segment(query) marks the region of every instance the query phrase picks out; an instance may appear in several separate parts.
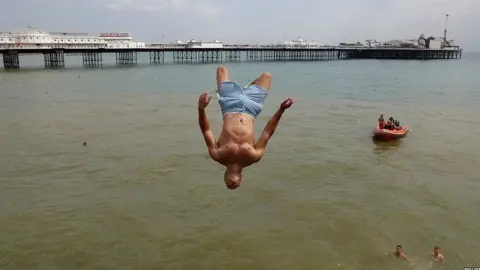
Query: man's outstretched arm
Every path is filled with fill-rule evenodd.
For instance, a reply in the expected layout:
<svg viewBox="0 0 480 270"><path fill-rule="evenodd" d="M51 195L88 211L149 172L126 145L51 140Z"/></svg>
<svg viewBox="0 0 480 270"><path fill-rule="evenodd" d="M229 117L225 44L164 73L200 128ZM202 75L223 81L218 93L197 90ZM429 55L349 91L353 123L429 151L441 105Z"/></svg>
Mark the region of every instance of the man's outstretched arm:
<svg viewBox="0 0 480 270"><path fill-rule="evenodd" d="M199 125L209 152L210 157L214 160L218 160L218 150L216 145L214 136L212 130L210 129L210 125L206 114L205 109L200 109L199 107L198 111L199 117Z"/></svg>
<svg viewBox="0 0 480 270"><path fill-rule="evenodd" d="M213 160L218 161L218 149L216 145L214 136L209 123L205 110L205 108L208 104L211 98L206 94L208 93L204 93L199 97L198 114L198 119L200 128L206 144L208 149L209 155Z"/></svg>
<svg viewBox="0 0 480 270"><path fill-rule="evenodd" d="M287 109L293 104L293 100L289 98L287 98L281 105L279 109L277 111L267 123L257 142L255 146L257 153L257 161L258 161L262 158L269 140L273 135L279 123L282 116L286 109Z"/></svg>

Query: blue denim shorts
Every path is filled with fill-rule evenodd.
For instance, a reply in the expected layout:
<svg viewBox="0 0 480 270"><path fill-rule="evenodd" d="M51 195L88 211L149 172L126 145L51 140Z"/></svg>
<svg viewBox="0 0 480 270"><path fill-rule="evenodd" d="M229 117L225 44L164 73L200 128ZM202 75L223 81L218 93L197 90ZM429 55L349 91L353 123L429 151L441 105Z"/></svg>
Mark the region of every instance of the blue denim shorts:
<svg viewBox="0 0 480 270"><path fill-rule="evenodd" d="M228 81L222 82L218 91L219 99L219 103L221 107L222 115L230 113L242 113L250 116L255 119L261 112L263 108L264 102L268 93L268 91L261 87L256 85L251 85L245 88L240 87L237 83Z"/></svg>

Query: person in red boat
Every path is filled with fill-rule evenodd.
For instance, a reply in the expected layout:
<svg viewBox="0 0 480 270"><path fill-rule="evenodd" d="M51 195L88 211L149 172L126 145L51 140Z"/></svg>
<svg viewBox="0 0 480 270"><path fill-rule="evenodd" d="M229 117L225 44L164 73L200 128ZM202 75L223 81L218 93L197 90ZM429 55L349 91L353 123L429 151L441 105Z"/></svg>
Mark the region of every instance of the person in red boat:
<svg viewBox="0 0 480 270"><path fill-rule="evenodd" d="M399 120L395 120L394 123L394 129L397 130L401 130L402 128L401 124L400 126L400 121Z"/></svg>
<svg viewBox="0 0 480 270"><path fill-rule="evenodd" d="M384 128L389 130L393 130L395 129L394 118L392 117L390 117L388 121L386 123Z"/></svg>
<svg viewBox="0 0 480 270"><path fill-rule="evenodd" d="M379 125L378 123L379 130L380 129L384 129L385 127L385 121L383 117L383 115L382 113L378 120Z"/></svg>

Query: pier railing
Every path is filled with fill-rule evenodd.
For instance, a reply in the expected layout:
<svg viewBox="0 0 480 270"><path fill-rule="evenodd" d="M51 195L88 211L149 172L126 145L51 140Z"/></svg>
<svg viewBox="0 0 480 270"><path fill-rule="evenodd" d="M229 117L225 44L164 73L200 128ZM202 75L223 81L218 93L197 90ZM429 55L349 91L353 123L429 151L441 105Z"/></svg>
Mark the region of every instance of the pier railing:
<svg viewBox="0 0 480 270"><path fill-rule="evenodd" d="M61 43L43 44L22 44L4 43L0 45L0 52L7 50L32 50L36 49L40 50L51 49L99 49L114 49L125 50L158 49L190 50L197 49L226 50L265 49L295 49L299 50L314 49L371 49L376 50L381 49L400 50L432 50L432 49L422 48L405 48L401 47L373 46L350 46L346 45L342 46L320 45L307 45L303 46L297 45L269 44L257 44L253 45L243 44L223 44L223 48L191 48L184 44L147 44L143 47L139 47L124 45L127 47L112 47L105 43L97 44L92 43L80 44L66 44ZM433 49L434 50L463 50L457 47L447 47L440 49Z"/></svg>

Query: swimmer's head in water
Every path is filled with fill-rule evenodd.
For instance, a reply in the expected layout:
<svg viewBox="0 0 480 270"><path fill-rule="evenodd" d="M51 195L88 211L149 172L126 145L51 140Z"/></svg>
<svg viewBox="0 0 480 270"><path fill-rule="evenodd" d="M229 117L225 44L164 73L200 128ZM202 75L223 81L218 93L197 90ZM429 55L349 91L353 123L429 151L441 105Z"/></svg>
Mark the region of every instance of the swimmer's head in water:
<svg viewBox="0 0 480 270"><path fill-rule="evenodd" d="M401 245L397 245L396 248L396 253L399 254L402 252L402 246Z"/></svg>
<svg viewBox="0 0 480 270"><path fill-rule="evenodd" d="M241 167L237 165L233 165L231 166L227 166L227 168L224 175L224 180L227 187L228 188L233 190L234 189L238 188L241 182L242 178L242 167Z"/></svg>
<svg viewBox="0 0 480 270"><path fill-rule="evenodd" d="M439 254L440 250L441 249L437 246L435 246L434 249L434 254L437 255Z"/></svg>

